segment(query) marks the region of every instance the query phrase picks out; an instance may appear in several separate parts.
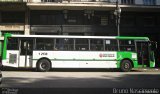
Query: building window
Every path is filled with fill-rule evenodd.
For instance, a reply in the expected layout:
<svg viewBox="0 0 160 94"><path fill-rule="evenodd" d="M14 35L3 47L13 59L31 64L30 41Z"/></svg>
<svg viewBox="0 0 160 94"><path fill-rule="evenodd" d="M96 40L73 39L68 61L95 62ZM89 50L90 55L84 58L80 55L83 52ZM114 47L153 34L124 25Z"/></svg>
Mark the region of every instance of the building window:
<svg viewBox="0 0 160 94"><path fill-rule="evenodd" d="M108 17L106 16L101 16L101 25L108 25Z"/></svg>
<svg viewBox="0 0 160 94"><path fill-rule="evenodd" d="M156 4L156 0L143 0L145 6L146 5L155 5Z"/></svg>
<svg viewBox="0 0 160 94"><path fill-rule="evenodd" d="M25 33L21 31L1 31L3 36L5 33L9 33L19 35L23 35Z"/></svg>
<svg viewBox="0 0 160 94"><path fill-rule="evenodd" d="M40 23L45 25L46 23L47 25L47 15L40 15Z"/></svg>
<svg viewBox="0 0 160 94"><path fill-rule="evenodd" d="M67 20L67 23L72 25L73 24L77 24L77 17L75 16L69 16Z"/></svg>
<svg viewBox="0 0 160 94"><path fill-rule="evenodd" d="M135 4L135 0L121 0L121 4Z"/></svg>
<svg viewBox="0 0 160 94"><path fill-rule="evenodd" d="M62 15L61 11L34 11L32 12L31 10L30 24L33 25L60 25L64 23L63 14Z"/></svg>
<svg viewBox="0 0 160 94"><path fill-rule="evenodd" d="M144 26L154 26L155 24L155 17L151 16L147 16L149 17L144 17Z"/></svg>
<svg viewBox="0 0 160 94"><path fill-rule="evenodd" d="M57 1L61 2L63 0L41 0L41 2L57 2L55 1L59 2Z"/></svg>
<svg viewBox="0 0 160 94"><path fill-rule="evenodd" d="M93 22L90 24L98 25L105 26L109 24L109 20L107 15L95 15L92 20L91 22Z"/></svg>
<svg viewBox="0 0 160 94"><path fill-rule="evenodd" d="M121 20L121 25L126 26L134 26L135 24L135 16L127 15L122 15Z"/></svg>
<svg viewBox="0 0 160 94"><path fill-rule="evenodd" d="M160 26L160 16L158 16L156 20L157 21L157 25Z"/></svg>
<svg viewBox="0 0 160 94"><path fill-rule="evenodd" d="M97 0L69 0L72 2L95 2ZM107 2L109 0L101 0L99 1L103 1Z"/></svg>
<svg viewBox="0 0 160 94"><path fill-rule="evenodd" d="M2 22L3 23L24 23L25 21L25 13L23 12L2 12L1 18Z"/></svg>

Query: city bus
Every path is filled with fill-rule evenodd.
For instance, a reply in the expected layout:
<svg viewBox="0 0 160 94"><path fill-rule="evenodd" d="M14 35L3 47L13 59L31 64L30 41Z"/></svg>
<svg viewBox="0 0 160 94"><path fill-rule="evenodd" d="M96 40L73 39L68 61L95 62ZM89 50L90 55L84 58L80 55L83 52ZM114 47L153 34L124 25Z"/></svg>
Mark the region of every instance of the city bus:
<svg viewBox="0 0 160 94"><path fill-rule="evenodd" d="M48 71L52 68L117 68L121 70L122 71L127 72L131 70L132 68L149 67L155 67L155 60L153 51L151 49L151 43L148 37L133 37L111 36L88 36L54 35L16 35L8 33L7 33L5 34L4 35L3 47L2 60L2 65L4 66L20 68L34 68L38 71L45 72L43 71Z"/></svg>

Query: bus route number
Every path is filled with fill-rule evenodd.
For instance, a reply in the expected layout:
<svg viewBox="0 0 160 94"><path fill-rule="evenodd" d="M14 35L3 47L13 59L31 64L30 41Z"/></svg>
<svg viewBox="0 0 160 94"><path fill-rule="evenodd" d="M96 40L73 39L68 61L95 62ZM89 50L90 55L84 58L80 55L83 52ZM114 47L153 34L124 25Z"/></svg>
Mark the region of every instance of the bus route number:
<svg viewBox="0 0 160 94"><path fill-rule="evenodd" d="M39 55L47 55L47 53L43 52L44 53L39 53Z"/></svg>

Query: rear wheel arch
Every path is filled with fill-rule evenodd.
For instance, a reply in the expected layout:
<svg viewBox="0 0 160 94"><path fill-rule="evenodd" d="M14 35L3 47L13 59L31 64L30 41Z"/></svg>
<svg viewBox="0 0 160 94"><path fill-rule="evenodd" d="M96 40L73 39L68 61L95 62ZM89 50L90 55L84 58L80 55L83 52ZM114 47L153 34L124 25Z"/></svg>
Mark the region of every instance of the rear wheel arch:
<svg viewBox="0 0 160 94"><path fill-rule="evenodd" d="M123 60L129 60L131 63L133 69L134 66L133 61L131 59L127 58L126 58L122 60L121 59L121 64Z"/></svg>
<svg viewBox="0 0 160 94"><path fill-rule="evenodd" d="M131 59L127 58L126 58L122 60L121 59L120 66L121 71L125 72L129 72L134 66L133 61ZM127 67L125 69L125 66L129 66Z"/></svg>

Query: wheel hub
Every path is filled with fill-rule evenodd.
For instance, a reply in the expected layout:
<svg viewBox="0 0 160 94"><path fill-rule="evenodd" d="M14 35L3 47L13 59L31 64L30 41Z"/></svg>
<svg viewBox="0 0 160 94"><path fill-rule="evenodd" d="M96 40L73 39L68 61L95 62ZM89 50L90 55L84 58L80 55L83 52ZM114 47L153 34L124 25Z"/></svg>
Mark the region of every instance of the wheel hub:
<svg viewBox="0 0 160 94"><path fill-rule="evenodd" d="M124 67L126 69L130 68L129 67L129 64L127 62Z"/></svg>
<svg viewBox="0 0 160 94"><path fill-rule="evenodd" d="M41 66L44 70L46 68L46 64L42 63Z"/></svg>

